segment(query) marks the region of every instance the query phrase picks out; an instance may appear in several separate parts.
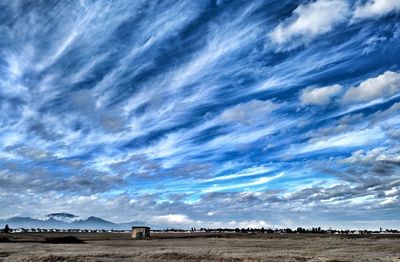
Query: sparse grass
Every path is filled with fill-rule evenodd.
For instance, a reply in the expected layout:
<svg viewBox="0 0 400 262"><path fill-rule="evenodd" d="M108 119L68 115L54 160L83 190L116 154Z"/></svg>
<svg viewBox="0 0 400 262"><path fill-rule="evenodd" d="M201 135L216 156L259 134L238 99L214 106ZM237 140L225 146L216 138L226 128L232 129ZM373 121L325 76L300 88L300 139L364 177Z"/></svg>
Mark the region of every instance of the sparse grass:
<svg viewBox="0 0 400 262"><path fill-rule="evenodd" d="M150 257L153 259L159 261L205 261L234 262L238 262L243 261L243 259L230 257L226 257L208 254L200 255L196 255L187 253L175 252L165 252L163 253L155 254Z"/></svg>
<svg viewBox="0 0 400 262"><path fill-rule="evenodd" d="M9 262L28 261L51 262L65 261L70 262L84 262L139 261L143 262L158 261L212 261L228 262L251 261L329 261L333 262L354 261L399 261L400 253L400 235L390 235L346 237L333 235L307 235L223 234L184 234L153 234L152 239L136 241L130 239L129 234L109 233L49 233L20 233L11 235L10 242L0 243L0 261ZM0 233L0 238L5 236Z"/></svg>

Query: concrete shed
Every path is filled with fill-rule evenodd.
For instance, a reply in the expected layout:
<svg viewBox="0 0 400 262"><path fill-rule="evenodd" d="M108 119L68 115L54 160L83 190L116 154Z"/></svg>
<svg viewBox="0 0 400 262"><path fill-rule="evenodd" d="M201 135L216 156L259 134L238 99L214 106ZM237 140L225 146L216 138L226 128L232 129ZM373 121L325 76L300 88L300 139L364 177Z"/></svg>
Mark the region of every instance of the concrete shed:
<svg viewBox="0 0 400 262"><path fill-rule="evenodd" d="M150 236L150 227L143 226L141 227L132 227L131 237L134 239L140 239L149 238Z"/></svg>

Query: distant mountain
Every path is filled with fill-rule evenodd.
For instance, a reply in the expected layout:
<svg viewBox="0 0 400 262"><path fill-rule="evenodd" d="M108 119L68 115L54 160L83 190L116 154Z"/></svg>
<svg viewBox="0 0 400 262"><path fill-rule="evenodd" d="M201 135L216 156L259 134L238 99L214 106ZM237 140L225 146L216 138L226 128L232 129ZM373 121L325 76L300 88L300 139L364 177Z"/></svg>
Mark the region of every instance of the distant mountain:
<svg viewBox="0 0 400 262"><path fill-rule="evenodd" d="M112 229L123 230L129 230L133 226L141 226L146 224L141 221L135 221L127 223L115 223L96 217L92 216L87 218L81 218L81 217L66 213L52 213L54 214L49 214L41 218L21 217L14 217L7 219L0 219L0 228L2 228L7 224L12 228L36 228L49 229L53 228L58 229L101 229L108 230Z"/></svg>

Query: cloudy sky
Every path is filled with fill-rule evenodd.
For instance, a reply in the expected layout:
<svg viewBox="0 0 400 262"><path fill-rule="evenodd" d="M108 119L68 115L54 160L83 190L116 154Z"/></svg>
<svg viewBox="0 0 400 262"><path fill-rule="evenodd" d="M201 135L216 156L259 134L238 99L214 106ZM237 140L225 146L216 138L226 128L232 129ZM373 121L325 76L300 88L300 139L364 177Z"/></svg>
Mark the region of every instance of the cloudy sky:
<svg viewBox="0 0 400 262"><path fill-rule="evenodd" d="M58 1L0 0L0 204L0 217L23 216L39 217L51 212L67 212L82 216L94 215L117 222L138 220L174 226L281 227L312 226L355 228L400 227L400 0L256 0L252 1L226 0L174 0Z"/></svg>

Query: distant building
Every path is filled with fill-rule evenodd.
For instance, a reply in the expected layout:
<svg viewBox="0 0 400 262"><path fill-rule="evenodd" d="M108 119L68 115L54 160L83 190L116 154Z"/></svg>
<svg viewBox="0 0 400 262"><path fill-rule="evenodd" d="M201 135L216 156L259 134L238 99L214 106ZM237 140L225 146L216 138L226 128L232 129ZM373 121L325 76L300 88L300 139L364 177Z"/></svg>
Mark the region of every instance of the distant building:
<svg viewBox="0 0 400 262"><path fill-rule="evenodd" d="M140 239L149 238L150 236L150 227L147 227L143 226L141 227L132 227L131 237L134 239Z"/></svg>

